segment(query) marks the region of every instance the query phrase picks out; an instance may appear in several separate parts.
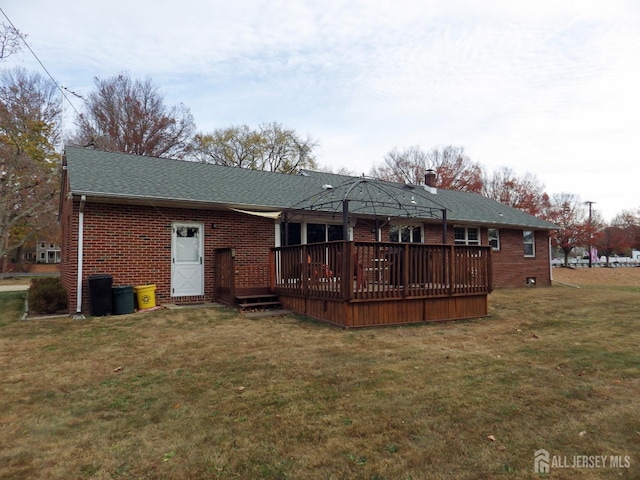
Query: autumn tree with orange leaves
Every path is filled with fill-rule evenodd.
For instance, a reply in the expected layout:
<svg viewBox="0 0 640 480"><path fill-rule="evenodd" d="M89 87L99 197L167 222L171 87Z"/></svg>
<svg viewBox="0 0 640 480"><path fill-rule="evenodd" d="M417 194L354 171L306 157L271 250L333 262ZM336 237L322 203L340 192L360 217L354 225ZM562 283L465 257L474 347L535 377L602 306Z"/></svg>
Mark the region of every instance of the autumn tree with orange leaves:
<svg viewBox="0 0 640 480"><path fill-rule="evenodd" d="M617 215L610 224L622 228L625 234L628 244L628 248L633 249L640 250L640 209L635 210L637 211L624 210Z"/></svg>
<svg viewBox="0 0 640 480"><path fill-rule="evenodd" d="M523 211L535 216L539 216L550 206L549 201L549 197L544 191L544 185L539 181L535 175L528 173L523 176L519 176L511 169L507 167L503 167L496 170L491 174L484 177L482 188L482 194L487 197L501 203Z"/></svg>
<svg viewBox="0 0 640 480"><path fill-rule="evenodd" d="M567 266L570 252L576 247L587 246L590 242L595 242L597 238L596 233L600 228L601 222L597 214L594 213L590 223L588 216L588 210L585 204L577 195L570 193L562 193L558 194L554 194L550 199L549 205L543 215L545 219L557 225L559 229L552 233L551 240L553 246L562 250L564 254L564 265Z"/></svg>

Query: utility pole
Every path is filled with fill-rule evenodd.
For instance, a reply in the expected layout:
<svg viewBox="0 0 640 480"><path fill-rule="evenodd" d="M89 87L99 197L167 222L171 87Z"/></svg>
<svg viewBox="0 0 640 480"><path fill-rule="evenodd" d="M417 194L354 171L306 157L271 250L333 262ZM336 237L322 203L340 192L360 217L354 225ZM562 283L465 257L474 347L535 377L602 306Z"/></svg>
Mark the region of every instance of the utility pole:
<svg viewBox="0 0 640 480"><path fill-rule="evenodd" d="M589 208L588 219L588 267L592 269L592 248L591 244L592 240L592 205L597 202L589 201L583 202L588 204Z"/></svg>

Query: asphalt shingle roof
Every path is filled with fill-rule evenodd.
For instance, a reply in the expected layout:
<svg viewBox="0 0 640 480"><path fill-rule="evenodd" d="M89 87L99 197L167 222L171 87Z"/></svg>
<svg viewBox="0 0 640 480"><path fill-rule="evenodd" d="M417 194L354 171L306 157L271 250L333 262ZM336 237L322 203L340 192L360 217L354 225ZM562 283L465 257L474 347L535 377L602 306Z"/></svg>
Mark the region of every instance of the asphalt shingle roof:
<svg viewBox="0 0 640 480"><path fill-rule="evenodd" d="M409 209L417 203L419 207L446 208L449 222L503 226L515 226L536 229L554 229L554 225L513 208L501 204L475 193L438 189L436 194L426 192L422 186L406 189L402 185L321 172L304 171L302 175L289 175L162 158L108 152L87 148L67 146L65 150L66 165L71 194L90 197L127 199L131 201L176 201L261 210L288 209L296 205L306 207L327 197L328 192L337 197L341 195L340 185L344 189L356 182L362 182L367 198L373 200L366 187L399 193L396 198ZM358 212L364 214L373 214L370 203L362 203ZM385 209L374 208L376 214L388 213ZM323 185L332 185L334 190L323 189ZM358 195L354 188L350 195ZM419 217L429 218L419 213Z"/></svg>

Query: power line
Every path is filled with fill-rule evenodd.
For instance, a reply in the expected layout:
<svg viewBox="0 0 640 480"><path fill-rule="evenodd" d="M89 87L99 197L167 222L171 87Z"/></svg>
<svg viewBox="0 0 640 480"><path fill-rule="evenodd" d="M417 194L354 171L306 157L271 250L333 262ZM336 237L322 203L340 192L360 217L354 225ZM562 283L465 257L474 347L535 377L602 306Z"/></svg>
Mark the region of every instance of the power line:
<svg viewBox="0 0 640 480"><path fill-rule="evenodd" d="M48 70L27 42L22 34L15 26L1 7L0 6L0 11L20 38L48 76L57 88L61 93L63 97L76 113L78 115L80 115L74 104L70 101L65 92L66 89L68 91L77 97L82 99L81 96L65 88L61 87Z"/></svg>

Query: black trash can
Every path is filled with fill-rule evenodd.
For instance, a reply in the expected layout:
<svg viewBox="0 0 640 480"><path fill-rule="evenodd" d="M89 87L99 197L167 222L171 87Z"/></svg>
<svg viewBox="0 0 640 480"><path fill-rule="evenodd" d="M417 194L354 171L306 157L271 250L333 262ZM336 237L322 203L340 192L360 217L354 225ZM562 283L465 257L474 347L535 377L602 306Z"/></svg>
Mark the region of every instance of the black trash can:
<svg viewBox="0 0 640 480"><path fill-rule="evenodd" d="M113 295L113 315L129 314L134 312L134 293L133 286L116 286L112 287Z"/></svg>
<svg viewBox="0 0 640 480"><path fill-rule="evenodd" d="M91 275L88 280L91 306L91 316L102 316L111 315L113 307L112 300L112 276L107 274Z"/></svg>

